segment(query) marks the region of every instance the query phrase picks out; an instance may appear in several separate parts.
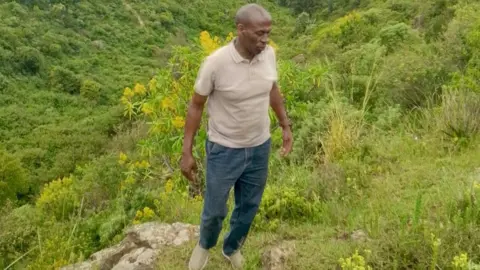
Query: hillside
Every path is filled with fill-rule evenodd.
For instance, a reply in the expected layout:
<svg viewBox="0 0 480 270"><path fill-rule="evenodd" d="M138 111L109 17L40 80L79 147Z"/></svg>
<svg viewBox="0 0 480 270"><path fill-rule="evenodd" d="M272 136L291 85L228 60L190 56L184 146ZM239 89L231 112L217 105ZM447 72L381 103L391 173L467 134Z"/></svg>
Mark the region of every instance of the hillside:
<svg viewBox="0 0 480 270"><path fill-rule="evenodd" d="M287 262L290 269L352 269L361 264L377 269L468 269L467 265L480 264L480 170L480 72L480 4L469 1L327 1L320 3L309 1L262 1L275 19L271 38L279 60L280 83L292 121L295 140L293 153L286 159L275 154L282 140L279 130L272 124L274 150L268 187L245 251L249 269L260 269L262 248L285 239L296 243L295 255ZM131 225L153 220L198 224L203 197L192 195L178 168L186 108L198 68L203 58L232 37L234 12L242 3L227 0L215 1L23 1L0 1L0 187L0 267L15 269L52 269L86 259L89 255L122 239L122 231ZM162 259L165 269L182 269L190 251L186 248L169 248ZM204 125L196 139L195 153L202 169ZM226 265L215 255L208 269L222 269ZM359 231L367 241L355 241L348 236Z"/></svg>
<svg viewBox="0 0 480 270"><path fill-rule="evenodd" d="M20 160L29 183L20 190L22 195L36 195L39 186L55 178L67 175L80 165L115 148L108 143L114 135L123 130L119 125L123 119L121 109L117 106L123 88L132 82L145 82L161 67L166 66L170 53L170 46L186 44L196 39L199 32L207 28L215 34L225 35L229 32L217 23L232 14L235 7L233 3L226 3L222 11L215 11L213 1L202 7L202 14L197 14L203 1L162 1L162 5L156 5L157 1L19 1L2 1L0 8L0 63L0 105L2 109L0 113L0 139L2 143L2 150Z"/></svg>

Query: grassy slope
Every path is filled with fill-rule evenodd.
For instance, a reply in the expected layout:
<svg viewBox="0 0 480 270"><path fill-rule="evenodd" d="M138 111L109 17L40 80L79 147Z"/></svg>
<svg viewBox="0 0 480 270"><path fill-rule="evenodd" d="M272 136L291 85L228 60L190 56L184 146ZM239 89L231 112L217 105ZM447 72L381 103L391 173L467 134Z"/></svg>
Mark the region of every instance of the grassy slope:
<svg viewBox="0 0 480 270"><path fill-rule="evenodd" d="M183 44L196 39L200 31L207 29L214 34L225 35L231 29L217 23L230 17L238 4L226 0L221 12L215 10L213 1L207 2L205 8L199 8L206 3L199 1L101 1L81 1L76 4L50 5L38 0L37 6L4 1L0 6L0 58L2 62L0 69L0 80L3 84L0 90L0 140L6 151L17 156L27 170L31 189L34 196L42 184L72 172L77 164L83 164L95 157L108 152L107 143L118 131L116 127L122 120L122 111L117 105L123 88L139 82L144 83L161 67L166 65L169 54L169 46ZM97 83L100 93L92 96L83 95L77 87L69 93L71 86L55 87L51 72L57 66L70 70L74 77L55 77L57 83L74 82L81 84L89 80Z"/></svg>
<svg viewBox="0 0 480 270"><path fill-rule="evenodd" d="M372 150L385 158L381 165L385 168L383 173L374 173L366 175L372 182L365 194L350 202L330 201L322 223L318 224L283 225L275 232L253 231L243 250L248 261L247 269L261 269L261 255L269 246L274 246L282 241L292 241L296 248L295 254L288 258L287 269L335 269L338 264L338 259L350 256L357 248L362 255L364 250L370 250L371 254L366 262L375 269L390 269L396 264L403 268L405 262L397 261L401 258L410 262L413 257L418 259L417 264L409 266L414 269L426 269L432 260L432 250L429 232L447 237L440 247L439 257L440 265L449 265L452 259L451 252L459 248L473 256L478 261L477 253L480 231L474 227L465 228L470 239L455 238L454 225L447 215L454 215L464 193L471 190L472 181L479 181L480 147L478 143L461 153L446 153L440 149L435 140L431 141L427 138L415 140L413 132L402 135L392 134L370 136ZM191 250L195 242L183 247L170 248L162 255L158 269L183 269L188 261ZM212 259L207 269L223 269L228 266L221 254L221 239L218 246L212 251ZM349 235L356 230L361 230L367 233L369 239L365 242L351 240ZM282 177L275 173L272 178L282 178L287 183L292 176L287 174ZM416 226L426 227L426 232L415 232ZM461 249L471 244L472 250ZM415 253L411 248L412 244L418 248ZM418 218L418 225L414 224L414 218ZM421 202L417 199L423 194Z"/></svg>
<svg viewBox="0 0 480 270"><path fill-rule="evenodd" d="M370 111L360 138L352 138L351 146L345 133L355 128L349 117L358 113L358 97L346 100L353 103L352 108L347 106L332 118L325 118L323 111L330 112L332 100L327 98L329 79L323 78L321 85L313 95L304 94L311 86L311 76L317 67L312 63L313 70L306 71L297 66L283 66L285 91L289 91L289 110L296 121L296 150L290 160L272 159L272 171L259 226L253 230L245 250L250 269L260 269L260 255L266 246L285 239L295 241L297 250L288 263L290 269L331 269L338 265L338 258L351 256L356 248L371 250L371 256L366 260L374 269L411 268L425 269L433 262L447 267L454 256L465 251L477 263L480 259L475 251L480 241L478 228L480 208L467 199L472 182L478 177L479 149L478 139L473 139L467 148L460 148L435 128L412 128L413 123L420 122L427 125L443 119L433 117L414 121L410 118L400 118L391 107L379 107L375 113ZM116 135L111 152L75 170L73 184L56 186L52 194L44 195L42 203L15 209L0 222L3 234L0 238L0 251L9 257L0 264L10 262L32 248L40 246L43 253L33 252L17 266L28 264L34 268L67 264L121 239L121 230L133 221L136 211L148 206L154 209L160 220L167 222L179 221L195 223L199 220L200 204L170 196L159 204L154 202L165 194L163 177L158 177L132 186L127 200L119 189L124 183L124 168L117 165L118 149L128 151L129 159L143 158L139 148L131 148L143 133L141 126ZM44 124L40 127L61 134L77 131L81 134L73 148L84 143L86 137L90 139L103 119L98 107L103 106L107 111L118 99L122 88L148 78L159 60L169 55L168 50L153 47L165 43L161 31L156 32L156 26L172 24L169 12L185 27L187 37L194 39L202 29L224 36L230 29L220 23L234 11L232 1L224 1L227 11L219 12L215 3L208 1L170 1L157 5L152 1L128 1L136 14L118 2L83 2L77 19L92 27L91 36L70 31L69 38L87 43L97 39L105 40L109 50L117 53L98 52L86 46L80 55L64 57L66 66L83 76L95 76L108 90L104 100L94 105L80 97L46 90L30 96L33 82L42 90L47 78L40 75L30 83L30 77L12 77L19 84L31 85L22 92L4 94L14 103L23 98L36 100L27 102L29 108L24 117ZM367 17L373 21L361 26L358 36L347 27L344 34L332 39L321 39L321 30L334 24L309 25L315 30L296 37L285 35L295 26L284 10L272 7L282 29L276 29L274 38L280 45L282 59L306 51L310 63L326 54L339 56L329 72L345 72L342 65L351 64L347 57L357 53L356 49L371 46L362 36L376 35L388 20L409 22L417 12L405 1L394 10L372 10ZM400 54L406 47L383 59L392 65L382 67L387 71L400 73L397 84L383 85L379 90L420 88L424 85L439 83L429 77L426 84L416 82L403 86L409 76L396 64ZM160 269L183 269L194 243L183 247L167 249L161 259ZM11 133L9 150L26 144L22 151L30 150L29 142L42 139L37 133L26 140ZM359 243L344 238L356 229L368 233L370 241ZM54 101L64 104L58 115L54 111L48 120L38 116ZM313 148L320 143L328 150L339 148L341 153L321 162L322 153ZM208 269L224 269L226 265L217 248ZM430 233L443 239L437 256L433 251ZM152 172L157 176L165 173L162 163L153 160ZM288 201L278 213L271 209L277 197ZM93 140L86 145L96 148L106 145L106 136L101 140ZM183 189L185 182L176 173L173 180L176 188ZM72 216L64 217L62 209L72 201L77 200L69 212ZM317 215L309 216L302 202L318 210ZM60 160L72 153L63 149L57 151ZM315 98L318 106L308 109L308 98ZM60 59L47 57L46 63L63 63ZM299 213L313 219L309 221L297 220ZM356 45L342 48L337 44L346 41ZM347 80L357 79L356 74L344 73ZM365 56L368 65L369 52L359 51L358 55ZM95 24L104 15L108 24ZM410 49L425 45L415 40ZM274 140L277 148L280 135L275 131ZM71 127L71 118L78 120L78 126ZM342 90L350 91L349 84L341 84ZM43 140L56 140L47 133ZM52 170L51 175L60 176L62 172ZM180 38L170 42L184 43L184 38ZM198 8L199 3L207 3L207 8ZM294 198L287 193L288 189L294 190ZM75 215L79 209L83 210L82 217ZM78 256L69 258L68 250ZM16 106L10 104L10 116ZM57 25L57 31L64 31L63 26ZM140 25L137 15L141 18L145 29ZM96 112L100 118L90 119ZM396 44L409 43L400 39ZM86 199L80 208L80 198ZM429 113L432 107L422 109ZM310 44L313 39L322 41ZM85 153L92 153L87 147ZM279 219L282 223L277 229Z"/></svg>

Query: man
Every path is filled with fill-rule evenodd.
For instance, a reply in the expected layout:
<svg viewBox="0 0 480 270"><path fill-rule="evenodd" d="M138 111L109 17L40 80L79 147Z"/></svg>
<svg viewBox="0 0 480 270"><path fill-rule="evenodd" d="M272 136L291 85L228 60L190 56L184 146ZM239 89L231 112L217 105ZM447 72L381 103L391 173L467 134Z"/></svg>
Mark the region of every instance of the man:
<svg viewBox="0 0 480 270"><path fill-rule="evenodd" d="M266 183L270 150L270 121L268 113L269 105L273 109L283 130L283 142L282 155L288 154L292 148L292 134L277 83L276 57L273 48L267 45L272 22L270 14L261 6L249 3L238 10L235 20L237 31L237 37L227 45L217 50L207 57L202 64L195 83L195 92L188 108L181 165L183 175L191 181L195 181L196 164L192 154L194 135L199 127L204 105L208 99L208 138L206 142L207 163L206 168L206 190L200 228L200 239L190 258L189 269L194 270L203 269L208 261L208 250L216 245L222 227L222 223L227 214L227 201L230 189L234 188L235 205L230 222L230 230L224 239L223 254L237 270L242 267L244 260L239 250L245 240L258 209Z"/></svg>

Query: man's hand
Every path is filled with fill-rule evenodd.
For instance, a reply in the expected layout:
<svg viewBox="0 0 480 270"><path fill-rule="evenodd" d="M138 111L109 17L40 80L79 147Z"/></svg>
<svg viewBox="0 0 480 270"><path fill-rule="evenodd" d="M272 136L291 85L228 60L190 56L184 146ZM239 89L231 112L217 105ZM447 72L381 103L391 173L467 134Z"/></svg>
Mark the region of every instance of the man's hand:
<svg viewBox="0 0 480 270"><path fill-rule="evenodd" d="M293 145L293 137L292 132L289 126L287 126L282 128L283 142L281 153L282 156L286 156L291 152Z"/></svg>
<svg viewBox="0 0 480 270"><path fill-rule="evenodd" d="M182 174L192 183L196 183L196 177L197 167L196 162L192 154L184 153L182 157L180 165Z"/></svg>

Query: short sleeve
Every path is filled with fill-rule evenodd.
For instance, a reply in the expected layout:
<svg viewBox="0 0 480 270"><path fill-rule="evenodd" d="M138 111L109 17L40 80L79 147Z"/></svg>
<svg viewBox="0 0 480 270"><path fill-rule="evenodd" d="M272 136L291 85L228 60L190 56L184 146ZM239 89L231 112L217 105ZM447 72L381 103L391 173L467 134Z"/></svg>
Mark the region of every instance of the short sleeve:
<svg viewBox="0 0 480 270"><path fill-rule="evenodd" d="M270 46L270 64L273 71L273 73L274 81L278 81L278 77L277 64L275 51L272 46L271 48Z"/></svg>
<svg viewBox="0 0 480 270"><path fill-rule="evenodd" d="M195 83L195 92L203 96L207 96L210 94L214 87L214 74L215 70L214 66L214 62L211 56L209 56L205 58L205 59L202 63L199 69Z"/></svg>

